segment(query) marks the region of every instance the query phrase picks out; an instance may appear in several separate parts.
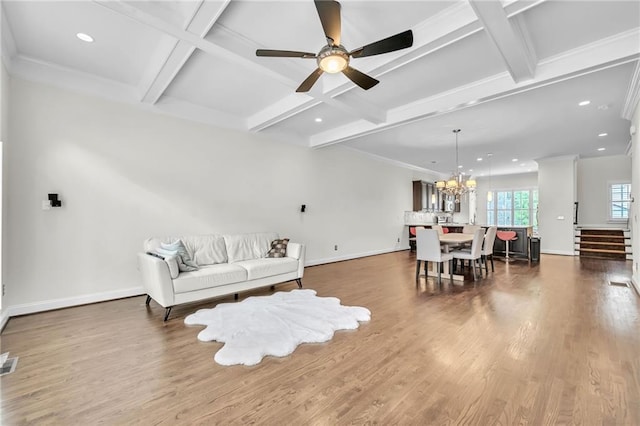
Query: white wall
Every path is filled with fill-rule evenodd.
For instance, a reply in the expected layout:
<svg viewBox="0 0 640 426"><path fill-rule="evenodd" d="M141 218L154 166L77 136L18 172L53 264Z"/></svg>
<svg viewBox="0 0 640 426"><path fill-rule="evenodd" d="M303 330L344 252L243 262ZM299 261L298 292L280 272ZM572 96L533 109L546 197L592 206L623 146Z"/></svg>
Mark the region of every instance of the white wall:
<svg viewBox="0 0 640 426"><path fill-rule="evenodd" d="M640 212L640 145L640 103L637 104L631 124L635 129L635 133L631 136L632 150L632 195L633 199L630 224L632 237L633 268L632 281L637 291L640 292L640 270L639 266L640 260L640 224L639 220Z"/></svg>
<svg viewBox="0 0 640 426"><path fill-rule="evenodd" d="M526 173L510 175L503 175L487 177L482 177L476 178L477 182L476 197L476 209L477 207L476 223L481 224L487 224L486 210L487 196L488 191L505 190L514 190L533 189L538 187L538 175L535 171L530 173Z"/></svg>
<svg viewBox="0 0 640 426"><path fill-rule="evenodd" d="M9 226L5 229L7 302L14 314L138 293L142 292L134 256L148 236L212 233L234 233L272 230L307 245L307 259L310 264L408 247L402 213L412 207L412 179L430 177L373 159L355 151L337 146L316 150L283 144L255 135L220 129L148 112L126 105L106 101L12 78L11 89L10 134L8 200L5 209ZM59 193L64 207L43 211L40 205L50 191ZM301 203L307 205L307 213L299 213Z"/></svg>
<svg viewBox="0 0 640 426"><path fill-rule="evenodd" d="M10 79L2 61L0 58L0 329L1 331L7 317L6 313L6 309L3 309L4 302L3 297L4 270L3 265L6 261L2 254L5 253L4 246L3 229L6 229L6 218L2 207L5 200L6 194L5 188L7 184L6 173L6 158L5 150L7 146L6 142L8 137L9 111L9 83ZM0 20L2 15L0 14Z"/></svg>
<svg viewBox="0 0 640 426"><path fill-rule="evenodd" d="M608 218L609 192L609 184L616 182L631 182L631 158L625 155L581 159L577 161L577 187L578 191L577 200L579 202L578 225L607 225ZM626 223L622 226L626 227Z"/></svg>
<svg viewBox="0 0 640 426"><path fill-rule="evenodd" d="M538 172L539 206L538 212L539 232L541 239L541 253L574 255L574 235L573 212L577 189L576 157L564 156L536 161L539 163Z"/></svg>

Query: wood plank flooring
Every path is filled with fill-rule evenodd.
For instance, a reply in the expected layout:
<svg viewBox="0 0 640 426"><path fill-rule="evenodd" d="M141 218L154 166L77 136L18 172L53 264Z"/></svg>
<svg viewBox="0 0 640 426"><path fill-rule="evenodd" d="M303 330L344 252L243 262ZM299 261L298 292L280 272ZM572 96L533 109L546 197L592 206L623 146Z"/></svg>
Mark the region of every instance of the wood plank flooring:
<svg viewBox="0 0 640 426"><path fill-rule="evenodd" d="M162 322L163 309L153 302L148 309L139 297L13 318L0 337L0 349L20 358L16 372L1 378L0 422L4 425L38 424L90 425L99 423L112 425L159 424L308 424L313 425L376 424L426 425L430 424L503 425L521 424L640 425L640 300L632 288L608 285L609 281L631 280L631 262L543 255L539 264L495 262L496 271L473 285L473 281L451 287L446 279L439 290L431 277L415 286L415 257L407 251L308 268L302 282L321 296L338 296L344 304L367 306L372 312L372 320L356 330L338 332L328 343L300 345L292 355L284 358L268 357L255 367L217 365L212 357L221 344L197 342L198 327L185 327L183 317L199 308L233 300L229 298L176 307L168 324ZM295 282L277 286L277 290L294 290ZM240 296L270 294L267 289Z"/></svg>

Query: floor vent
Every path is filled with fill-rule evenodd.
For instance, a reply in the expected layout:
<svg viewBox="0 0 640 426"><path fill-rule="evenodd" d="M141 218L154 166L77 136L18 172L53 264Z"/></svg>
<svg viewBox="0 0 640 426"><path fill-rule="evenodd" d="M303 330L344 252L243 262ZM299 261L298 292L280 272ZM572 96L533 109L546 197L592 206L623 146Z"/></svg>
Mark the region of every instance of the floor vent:
<svg viewBox="0 0 640 426"><path fill-rule="evenodd" d="M630 283L627 281L609 281L609 285L613 286L626 287L630 287Z"/></svg>
<svg viewBox="0 0 640 426"><path fill-rule="evenodd" d="M0 368L0 376L6 375L14 372L17 365L18 357L13 357L15 358L7 358Z"/></svg>

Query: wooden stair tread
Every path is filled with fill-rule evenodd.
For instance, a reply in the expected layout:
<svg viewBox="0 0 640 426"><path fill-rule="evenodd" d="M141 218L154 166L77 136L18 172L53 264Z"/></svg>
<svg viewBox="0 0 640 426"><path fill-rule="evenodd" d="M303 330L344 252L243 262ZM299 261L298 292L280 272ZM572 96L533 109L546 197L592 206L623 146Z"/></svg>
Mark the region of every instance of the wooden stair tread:
<svg viewBox="0 0 640 426"><path fill-rule="evenodd" d="M627 238L623 235L597 235L593 234L587 235L581 234L583 235L576 235L576 237L581 238L589 238L600 239L604 238L619 239L623 239Z"/></svg>
<svg viewBox="0 0 640 426"><path fill-rule="evenodd" d="M625 251L606 249L585 248L580 248L579 251L581 252L602 253L609 253L622 254L626 254L626 252Z"/></svg>
<svg viewBox="0 0 640 426"><path fill-rule="evenodd" d="M586 241L582 240L584 241L579 241L575 243L579 243L587 245L603 245L622 246L631 246L631 244L629 244L622 242L612 242L592 241Z"/></svg>

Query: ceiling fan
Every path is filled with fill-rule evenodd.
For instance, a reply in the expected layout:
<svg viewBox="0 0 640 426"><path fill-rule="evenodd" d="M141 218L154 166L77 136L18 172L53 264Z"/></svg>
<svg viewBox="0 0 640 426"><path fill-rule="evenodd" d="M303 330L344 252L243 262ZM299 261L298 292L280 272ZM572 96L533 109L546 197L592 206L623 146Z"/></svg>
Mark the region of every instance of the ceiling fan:
<svg viewBox="0 0 640 426"><path fill-rule="evenodd" d="M357 85L366 90L376 85L379 81L349 66L350 57L357 58L371 56L395 51L410 47L413 43L413 32L409 30L400 33L364 46L349 52L341 44L341 17L340 12L341 6L338 1L330 0L314 0L315 5L327 40L327 44L316 54L307 52L261 49L256 50L256 56L316 59L319 67L309 75L296 90L296 92L308 92L323 72L332 73L341 72Z"/></svg>

